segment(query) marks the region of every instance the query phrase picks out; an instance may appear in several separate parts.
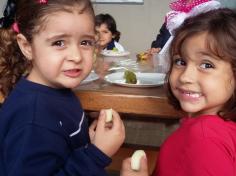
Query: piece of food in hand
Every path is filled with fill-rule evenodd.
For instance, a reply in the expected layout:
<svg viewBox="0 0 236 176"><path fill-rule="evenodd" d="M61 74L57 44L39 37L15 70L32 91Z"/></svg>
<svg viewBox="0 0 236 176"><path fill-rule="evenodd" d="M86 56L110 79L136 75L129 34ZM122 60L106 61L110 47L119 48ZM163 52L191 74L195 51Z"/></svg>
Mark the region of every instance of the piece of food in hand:
<svg viewBox="0 0 236 176"><path fill-rule="evenodd" d="M131 84L136 84L137 82L137 78L135 73L129 70L126 70L124 73L124 78L126 83Z"/></svg>
<svg viewBox="0 0 236 176"><path fill-rule="evenodd" d="M146 156L145 152L143 151L145 150L136 150L133 154L131 158L131 169L135 171L139 171L140 169L141 158L144 156Z"/></svg>
<svg viewBox="0 0 236 176"><path fill-rule="evenodd" d="M106 114L106 123L111 122L112 122L112 109L107 109L105 110Z"/></svg>
<svg viewBox="0 0 236 176"><path fill-rule="evenodd" d="M140 62L145 61L149 59L151 55L149 53L145 52L142 52L136 55L137 59L137 62Z"/></svg>

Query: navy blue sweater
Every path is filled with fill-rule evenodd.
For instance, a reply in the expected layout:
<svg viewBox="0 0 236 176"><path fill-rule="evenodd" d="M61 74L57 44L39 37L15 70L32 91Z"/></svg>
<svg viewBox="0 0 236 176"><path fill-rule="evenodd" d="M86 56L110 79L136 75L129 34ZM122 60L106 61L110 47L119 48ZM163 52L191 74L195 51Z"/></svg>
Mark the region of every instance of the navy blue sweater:
<svg viewBox="0 0 236 176"><path fill-rule="evenodd" d="M88 132L88 123L80 103L74 93L69 89L55 89L34 83L22 78L11 93L2 106L0 112L0 176L49 176L53 175L58 176L101 176L106 175L104 168L110 164L111 159L90 143Z"/></svg>

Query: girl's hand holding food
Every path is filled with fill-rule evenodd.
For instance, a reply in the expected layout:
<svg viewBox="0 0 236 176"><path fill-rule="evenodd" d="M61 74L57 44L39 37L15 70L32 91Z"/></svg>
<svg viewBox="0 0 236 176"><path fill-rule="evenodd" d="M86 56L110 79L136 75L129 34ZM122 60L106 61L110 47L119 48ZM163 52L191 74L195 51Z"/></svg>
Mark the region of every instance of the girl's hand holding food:
<svg viewBox="0 0 236 176"><path fill-rule="evenodd" d="M107 122L107 120L106 115L110 113L106 114L106 110L101 110L98 120L93 123L90 127L89 131L91 142L96 146L108 156L110 157L114 155L123 143L125 138L125 130L123 122L120 117L118 113L116 111L112 110L112 120L111 122Z"/></svg>
<svg viewBox="0 0 236 176"><path fill-rule="evenodd" d="M131 158L128 158L123 161L121 171L121 175L119 176L148 176L148 171L147 160L146 156L143 156L140 161L140 168L137 172L137 170L133 170L131 167Z"/></svg>

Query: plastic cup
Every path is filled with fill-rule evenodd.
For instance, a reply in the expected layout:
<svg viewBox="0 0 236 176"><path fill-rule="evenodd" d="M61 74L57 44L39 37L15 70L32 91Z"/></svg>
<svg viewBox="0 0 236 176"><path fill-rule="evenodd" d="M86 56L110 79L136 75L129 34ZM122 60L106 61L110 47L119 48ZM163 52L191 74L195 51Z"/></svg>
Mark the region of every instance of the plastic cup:
<svg viewBox="0 0 236 176"><path fill-rule="evenodd" d="M154 53L153 56L153 62L154 70L159 73L166 73L168 70L169 66L168 59L165 54Z"/></svg>

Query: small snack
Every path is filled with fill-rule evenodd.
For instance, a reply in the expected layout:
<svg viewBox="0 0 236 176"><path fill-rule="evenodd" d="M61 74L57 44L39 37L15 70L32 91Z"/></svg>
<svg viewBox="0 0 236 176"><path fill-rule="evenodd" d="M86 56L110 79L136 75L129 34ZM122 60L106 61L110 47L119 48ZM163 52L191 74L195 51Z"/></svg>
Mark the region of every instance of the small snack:
<svg viewBox="0 0 236 176"><path fill-rule="evenodd" d="M148 60L150 58L150 54L145 52L142 52L136 55L137 59L137 62L140 62Z"/></svg>
<svg viewBox="0 0 236 176"><path fill-rule="evenodd" d="M142 156L146 156L145 152L143 151L145 150L136 150L133 154L131 158L131 166L132 170L137 171L141 170L140 169L140 164Z"/></svg>
<svg viewBox="0 0 236 176"><path fill-rule="evenodd" d="M124 73L124 78L126 83L131 84L136 84L137 82L137 78L134 72L130 71L131 70L126 70Z"/></svg>
<svg viewBox="0 0 236 176"><path fill-rule="evenodd" d="M112 50L114 52L118 52L119 50L118 49L114 47Z"/></svg>
<svg viewBox="0 0 236 176"><path fill-rule="evenodd" d="M107 109L105 110L106 114L106 123L113 121L112 120L112 109Z"/></svg>

